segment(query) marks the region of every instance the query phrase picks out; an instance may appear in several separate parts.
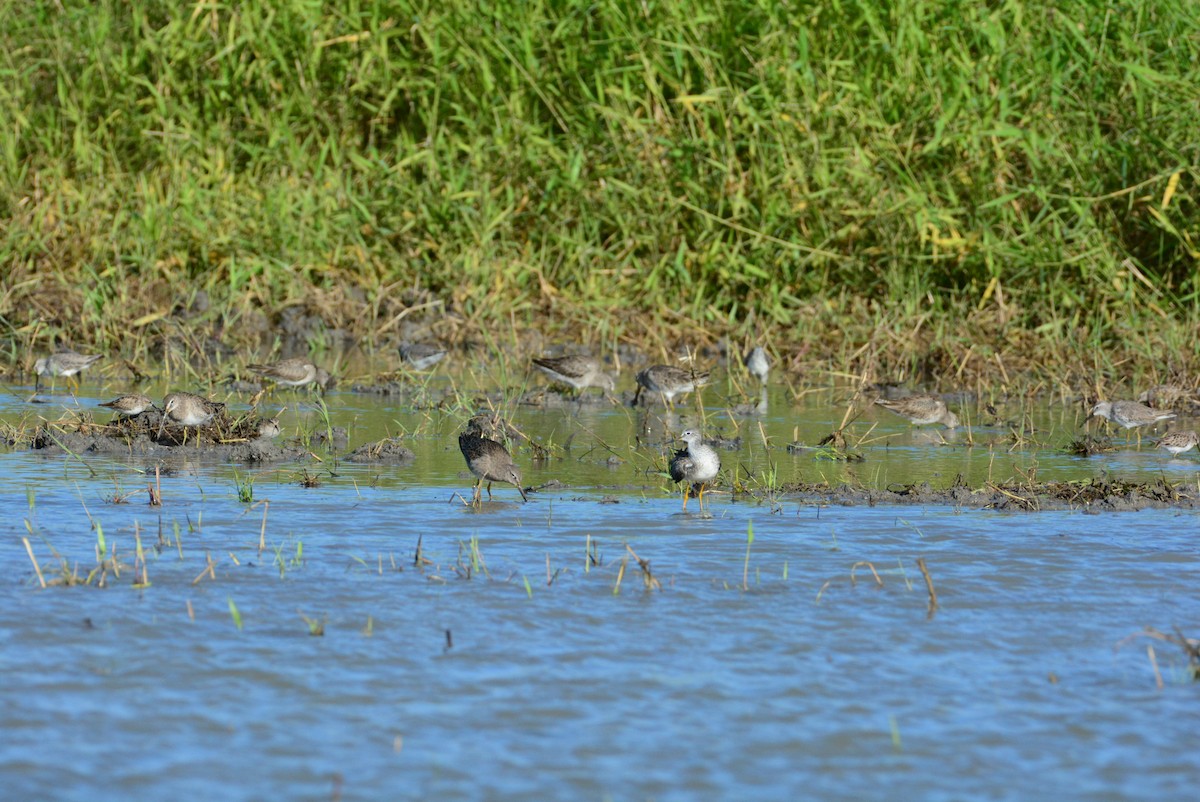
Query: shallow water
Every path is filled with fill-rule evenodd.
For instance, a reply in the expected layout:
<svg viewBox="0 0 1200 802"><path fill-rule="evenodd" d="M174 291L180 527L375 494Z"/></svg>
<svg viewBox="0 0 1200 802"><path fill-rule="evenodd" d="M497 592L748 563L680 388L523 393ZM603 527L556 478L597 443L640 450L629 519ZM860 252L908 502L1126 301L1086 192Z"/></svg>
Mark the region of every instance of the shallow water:
<svg viewBox="0 0 1200 802"><path fill-rule="evenodd" d="M512 487L495 486L495 500L475 512L460 503L470 488L454 438L466 412L436 412L344 392L327 397L333 423L349 427L352 446L404 431L417 459L409 466L308 463L322 484L301 488L296 465L251 468L194 461L162 480L163 507L146 505L144 460L48 458L22 451L0 455L0 521L6 582L0 585L1 773L12 798L152 798L468 798L673 799L875 798L898 793L923 799L1188 798L1200 773L1200 757L1190 747L1196 692L1178 647L1132 635L1149 626L1196 636L1200 610L1197 512L1009 514L936 508L817 507L783 497L760 504L711 495L712 518L680 513L680 496L654 473L671 429L697 424L695 406L664 422L623 408L516 409L516 423L541 442L571 443L568 451L540 464L519 453L529 486L560 480L524 506ZM1054 448L967 447L962 433L934 439L882 411L854 424L860 434L875 426L860 463L828 462L782 448L794 438L812 444L842 419L833 392L790 404L777 389L766 416L728 416L710 394L706 431L743 435L741 450L722 453L727 470L790 481L949 482L960 472L973 484L1036 470L1038 480L1086 478L1106 469L1123 476L1195 480L1197 460L1166 458L1145 444L1087 460L1064 456ZM96 562L97 524L125 567L106 587L40 587L21 538L26 536L48 580L61 573L60 559L86 573ZM1033 417L1057 443L1076 434L1075 411L1044 406ZM308 400L285 394L289 431L325 425ZM135 531L146 549L149 588L134 589ZM924 556L941 602L931 617L917 559ZM29 408L17 393L0 403L0 420L17 421ZM649 590L628 548L647 561L662 590ZM253 476L255 506L238 502L235 484ZM117 393L84 384L84 406ZM324 623L324 637L312 637L303 616ZM1164 685L1159 690L1146 646L1152 645Z"/></svg>

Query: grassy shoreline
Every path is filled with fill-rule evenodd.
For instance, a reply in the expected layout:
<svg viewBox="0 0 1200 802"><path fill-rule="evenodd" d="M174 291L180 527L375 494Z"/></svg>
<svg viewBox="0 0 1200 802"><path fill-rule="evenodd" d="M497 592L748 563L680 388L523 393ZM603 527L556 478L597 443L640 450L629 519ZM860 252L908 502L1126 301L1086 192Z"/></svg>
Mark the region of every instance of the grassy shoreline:
<svg viewBox="0 0 1200 802"><path fill-rule="evenodd" d="M183 325L243 345L279 337L281 308L368 343L424 334L453 342L540 333L608 348L624 343L649 351L771 336L803 369L817 366L871 378L942 385L981 380L1101 384L1199 373L1200 239L1194 196L1200 161L1193 130L1200 73L1200 20L1183 0L1063 8L1049 3L855 2L788 9L743 1L708 4L435 3L188 6L154 0L8 5L0 9L1 118L9 120L0 151L0 336L13 363L56 339L104 350L138 349Z"/></svg>

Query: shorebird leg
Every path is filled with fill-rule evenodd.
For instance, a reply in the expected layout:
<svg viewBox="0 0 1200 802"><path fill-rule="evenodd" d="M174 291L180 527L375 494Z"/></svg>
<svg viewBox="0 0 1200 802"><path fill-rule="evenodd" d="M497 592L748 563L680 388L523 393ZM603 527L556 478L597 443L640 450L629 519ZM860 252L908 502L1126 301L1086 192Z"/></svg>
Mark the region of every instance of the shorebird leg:
<svg viewBox="0 0 1200 802"><path fill-rule="evenodd" d="M474 485L473 490L472 506L479 506L481 503L481 490L483 479L479 478Z"/></svg>
<svg viewBox="0 0 1200 802"><path fill-rule="evenodd" d="M683 511L686 512L691 486L691 482L685 484L684 489Z"/></svg>
<svg viewBox="0 0 1200 802"><path fill-rule="evenodd" d="M492 494L491 490L492 482L488 480L487 485L487 489L488 497L489 501L492 500Z"/></svg>

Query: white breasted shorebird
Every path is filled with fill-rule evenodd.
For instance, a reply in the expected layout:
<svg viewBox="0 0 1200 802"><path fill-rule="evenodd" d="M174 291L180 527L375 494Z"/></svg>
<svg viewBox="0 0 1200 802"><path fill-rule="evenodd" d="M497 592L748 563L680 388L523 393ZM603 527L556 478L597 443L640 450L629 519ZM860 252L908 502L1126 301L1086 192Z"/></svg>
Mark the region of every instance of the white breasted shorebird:
<svg viewBox="0 0 1200 802"><path fill-rule="evenodd" d="M447 354L447 348L431 343L404 343L399 348L400 356L415 370L425 370L432 367L442 360Z"/></svg>
<svg viewBox="0 0 1200 802"><path fill-rule="evenodd" d="M756 346L746 354L744 358L744 363L749 373L759 379L762 384L767 384L769 371L771 363L769 356L762 346Z"/></svg>
<svg viewBox="0 0 1200 802"><path fill-rule="evenodd" d="M1157 447L1165 449L1174 456L1188 451L1200 444L1200 437L1195 430L1178 430L1166 433L1156 443Z"/></svg>
<svg viewBox="0 0 1200 802"><path fill-rule="evenodd" d="M615 381L612 376L602 370L602 366L599 360L593 357L572 355L554 358L534 358L532 364L558 383L571 386L580 394L588 387L599 387L608 392L615 391Z"/></svg>
<svg viewBox="0 0 1200 802"><path fill-rule="evenodd" d="M173 392L164 397L162 418L157 436L161 437L164 428L169 420L184 427L198 427L210 422L215 415L224 408L225 404L211 401L195 394L184 392Z"/></svg>
<svg viewBox="0 0 1200 802"><path fill-rule="evenodd" d="M943 424L947 428L955 428L960 424L957 415L948 409L942 398L928 394L916 394L893 400L880 398L875 400L876 404L905 418L915 425Z"/></svg>
<svg viewBox="0 0 1200 802"><path fill-rule="evenodd" d="M282 430L280 424L278 416L260 421L258 429L258 437L262 439L271 439L279 436Z"/></svg>
<svg viewBox="0 0 1200 802"><path fill-rule="evenodd" d="M293 387L300 387L313 383L319 383L323 387L325 383L320 381L322 372L327 382L329 374L316 366L313 362L304 358L290 358L268 364L250 364L246 367L251 371L263 377L282 385Z"/></svg>
<svg viewBox="0 0 1200 802"><path fill-rule="evenodd" d="M660 395L667 404L672 404L675 396L691 392L707 383L710 375L708 371L695 372L668 365L653 365L637 373L635 377L638 387L633 403L637 404L643 390Z"/></svg>
<svg viewBox="0 0 1200 802"><path fill-rule="evenodd" d="M1151 425L1160 421L1176 418L1176 413L1152 408L1136 401L1102 401L1095 404L1090 411L1089 417L1102 417L1127 429Z"/></svg>
<svg viewBox="0 0 1200 802"><path fill-rule="evenodd" d="M669 474L674 482L685 482L683 510L686 511L690 489L695 485L698 489L698 499L702 513L705 483L715 478L720 470L720 458L715 449L704 443L700 434L693 430L686 430L678 438L686 443L686 449L678 451L669 463Z"/></svg>
<svg viewBox="0 0 1200 802"><path fill-rule="evenodd" d="M35 383L35 393L40 387L40 377L47 375L53 378L61 376L69 379L102 358L104 355L84 355L70 349L60 349L49 356L37 359L34 368L36 374Z"/></svg>
<svg viewBox="0 0 1200 802"><path fill-rule="evenodd" d="M486 480L489 501L491 497L491 483L496 482L507 482L513 484L518 490L523 500L527 503L528 499L522 484L521 472L504 446L492 440L482 437L478 429L470 426L458 436L460 448L469 469L477 478L473 491L472 506L478 506L481 502L481 485Z"/></svg>
<svg viewBox="0 0 1200 802"><path fill-rule="evenodd" d="M154 407L152 399L144 394L134 394L123 395L112 401L98 404L99 406L109 408L123 417L134 417Z"/></svg>

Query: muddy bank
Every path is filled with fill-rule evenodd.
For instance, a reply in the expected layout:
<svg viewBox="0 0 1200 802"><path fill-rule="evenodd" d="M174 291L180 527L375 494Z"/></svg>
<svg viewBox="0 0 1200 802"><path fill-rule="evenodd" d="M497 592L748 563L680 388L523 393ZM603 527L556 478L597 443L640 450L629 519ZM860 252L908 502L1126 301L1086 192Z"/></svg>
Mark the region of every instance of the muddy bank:
<svg viewBox="0 0 1200 802"><path fill-rule="evenodd" d="M1200 509L1200 495L1193 486L1171 484L1160 478L1152 482L1133 482L1102 476L1086 482L1052 482L1016 485L991 484L982 488L973 489L961 484L944 489L935 489L927 483L872 489L842 485L835 487L800 484L784 486L778 491L787 498L832 505L865 506L893 505L902 506L940 506L1026 512L1058 510L1079 510L1089 512L1123 512L1161 508Z"/></svg>

